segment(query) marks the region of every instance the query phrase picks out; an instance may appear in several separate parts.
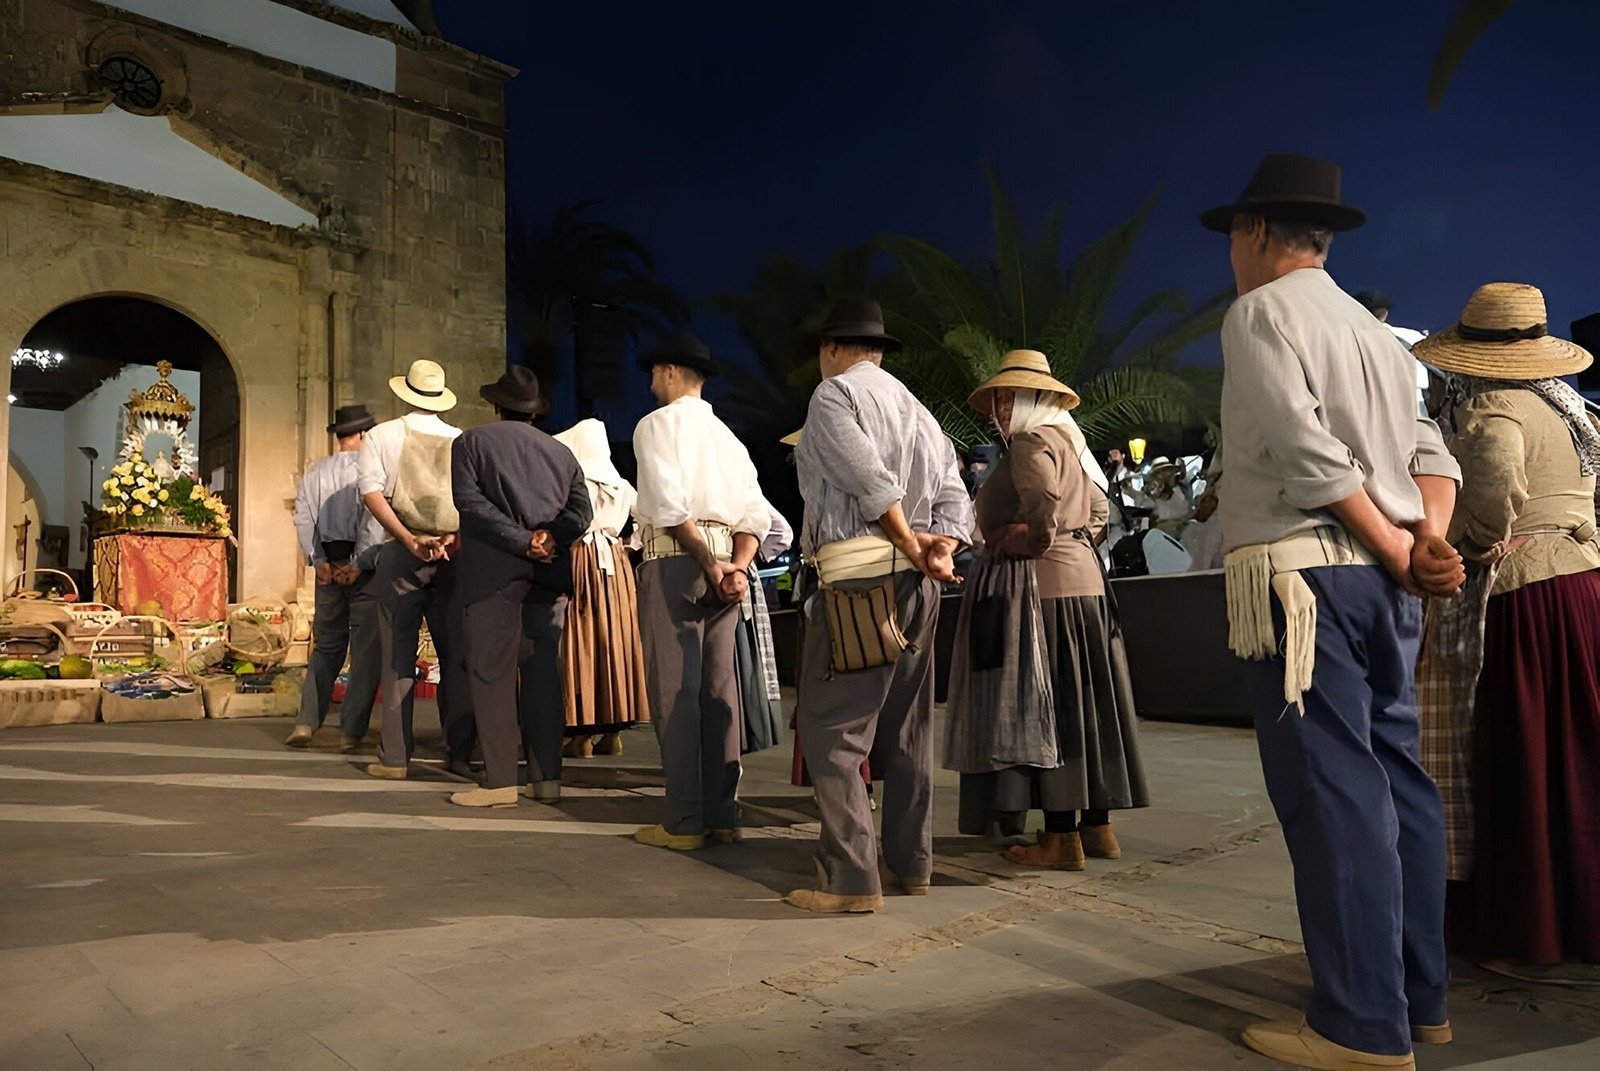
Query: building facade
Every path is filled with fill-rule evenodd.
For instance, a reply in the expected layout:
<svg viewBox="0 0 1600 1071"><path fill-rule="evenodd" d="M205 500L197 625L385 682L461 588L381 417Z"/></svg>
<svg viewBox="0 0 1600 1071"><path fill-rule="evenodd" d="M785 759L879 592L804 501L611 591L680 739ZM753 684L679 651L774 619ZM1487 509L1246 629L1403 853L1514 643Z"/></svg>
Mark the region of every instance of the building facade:
<svg viewBox="0 0 1600 1071"><path fill-rule="evenodd" d="M228 491L238 537L237 588L243 595L289 595L304 579L290 516L296 480L307 464L329 451L324 429L335 406L363 400L382 418L397 412L386 382L420 356L439 360L459 387L465 424L487 417L470 386L495 378L505 364L504 90L513 70L432 36L425 5L373 0L235 0L211 5L166 0L0 0L0 352L12 353L48 318L107 297L145 299L197 323L226 357L231 382L202 385L202 395L236 407L237 419L212 422L236 440L212 447ZM0 425L12 448L10 404Z"/></svg>

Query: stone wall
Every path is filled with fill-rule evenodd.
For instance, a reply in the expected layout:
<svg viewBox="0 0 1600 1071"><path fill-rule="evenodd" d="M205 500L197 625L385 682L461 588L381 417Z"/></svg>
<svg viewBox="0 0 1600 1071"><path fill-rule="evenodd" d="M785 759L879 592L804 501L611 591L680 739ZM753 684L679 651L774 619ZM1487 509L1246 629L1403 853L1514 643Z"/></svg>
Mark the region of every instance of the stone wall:
<svg viewBox="0 0 1600 1071"><path fill-rule="evenodd" d="M213 334L234 365L241 391L241 590L288 593L300 582L286 504L303 465L328 450L323 428L334 405L366 400L381 417L398 411L386 381L420 356L444 363L464 403L454 416L467 425L489 417L473 387L498 375L505 362L503 89L510 70L420 34L338 13L327 16L391 38L398 44L397 91L393 95L229 46L85 0L0 0L0 110L54 113L70 123L73 110L98 107L88 57L114 33L119 48L137 47L184 96L169 117L177 132L318 216L319 228L294 231L159 197L0 159L0 294L0 348L8 353L41 315L67 302L104 293L144 294L186 312Z"/></svg>

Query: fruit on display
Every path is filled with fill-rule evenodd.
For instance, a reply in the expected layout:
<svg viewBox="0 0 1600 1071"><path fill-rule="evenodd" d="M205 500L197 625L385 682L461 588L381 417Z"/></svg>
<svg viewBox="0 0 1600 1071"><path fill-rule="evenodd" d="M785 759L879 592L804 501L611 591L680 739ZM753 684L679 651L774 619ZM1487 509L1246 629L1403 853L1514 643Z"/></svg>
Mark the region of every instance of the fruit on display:
<svg viewBox="0 0 1600 1071"><path fill-rule="evenodd" d="M76 680L84 680L91 679L94 675L93 666L89 659L81 655L69 654L62 658L59 665L59 674L61 679Z"/></svg>

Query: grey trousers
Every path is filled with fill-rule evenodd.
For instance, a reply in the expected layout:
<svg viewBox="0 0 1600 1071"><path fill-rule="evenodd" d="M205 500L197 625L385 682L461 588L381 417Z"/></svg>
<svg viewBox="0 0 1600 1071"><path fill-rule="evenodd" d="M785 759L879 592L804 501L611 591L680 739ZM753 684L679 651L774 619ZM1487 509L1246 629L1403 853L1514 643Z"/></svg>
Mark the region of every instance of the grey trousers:
<svg viewBox="0 0 1600 1071"><path fill-rule="evenodd" d="M652 722L660 745L666 789L664 827L670 834L698 834L710 829L731 829L737 826L736 794L740 775L741 699L734 649L739 607L721 602L692 558L679 556L646 561L638 571L638 602Z"/></svg>
<svg viewBox="0 0 1600 1071"><path fill-rule="evenodd" d="M567 611L567 598L534 595L530 581L520 580L477 602L462 607L462 651L471 697L471 706L485 762L484 788L517 786L519 751L527 757L530 781L560 780L565 713L560 647Z"/></svg>
<svg viewBox="0 0 1600 1071"><path fill-rule="evenodd" d="M317 729L323 725L331 700L333 686L349 652L350 670L340 715L343 736L357 740L366 734L378 686L381 663L379 612L376 602L366 588L373 574L364 573L352 585L316 584L312 655L302 692L298 724Z"/></svg>
<svg viewBox="0 0 1600 1071"><path fill-rule="evenodd" d="M474 736L456 642L456 629L448 611L448 582L451 563L423 563L396 541L383 546L369 587L379 609L383 719L379 756L381 764L399 767L408 764L414 747L412 720L416 662L422 621L426 620L439 657L441 674L438 704L450 759L464 763L470 756Z"/></svg>
<svg viewBox="0 0 1600 1071"><path fill-rule="evenodd" d="M860 768L870 755L883 778L882 841L884 860L891 871L904 878L926 878L932 874L932 714L934 699L933 650L940 595L939 584L913 571L895 577L900 628L917 649L905 652L894 665L835 675L822 593L807 598L796 726L821 818L821 830L816 857L819 887L830 893L854 896L881 893L873 815ZM879 581L847 582L840 586L869 586Z"/></svg>

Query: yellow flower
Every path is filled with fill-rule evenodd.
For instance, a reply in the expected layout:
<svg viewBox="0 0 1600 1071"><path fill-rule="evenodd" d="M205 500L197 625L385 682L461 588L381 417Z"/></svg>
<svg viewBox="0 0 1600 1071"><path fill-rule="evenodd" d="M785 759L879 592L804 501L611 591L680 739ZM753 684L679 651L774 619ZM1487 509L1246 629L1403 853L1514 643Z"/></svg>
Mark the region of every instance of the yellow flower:
<svg viewBox="0 0 1600 1071"><path fill-rule="evenodd" d="M230 527L226 524L222 524L219 530L219 534L223 537L231 537L233 533Z"/></svg>
<svg viewBox="0 0 1600 1071"><path fill-rule="evenodd" d="M201 500L205 495L205 490L201 485L195 484L192 489L190 495L191 500Z"/></svg>
<svg viewBox="0 0 1600 1071"><path fill-rule="evenodd" d="M108 479L102 483L103 490L110 492L116 490L118 483L116 479Z"/></svg>
<svg viewBox="0 0 1600 1071"><path fill-rule="evenodd" d="M167 502L170 496L168 490L160 490L156 497L162 502Z"/></svg>
<svg viewBox="0 0 1600 1071"><path fill-rule="evenodd" d="M131 486L136 482L132 475L124 474L121 478L120 482L124 485Z"/></svg>
<svg viewBox="0 0 1600 1071"><path fill-rule="evenodd" d="M141 516L144 512L144 506L136 504L131 507L131 513L135 516Z"/></svg>

